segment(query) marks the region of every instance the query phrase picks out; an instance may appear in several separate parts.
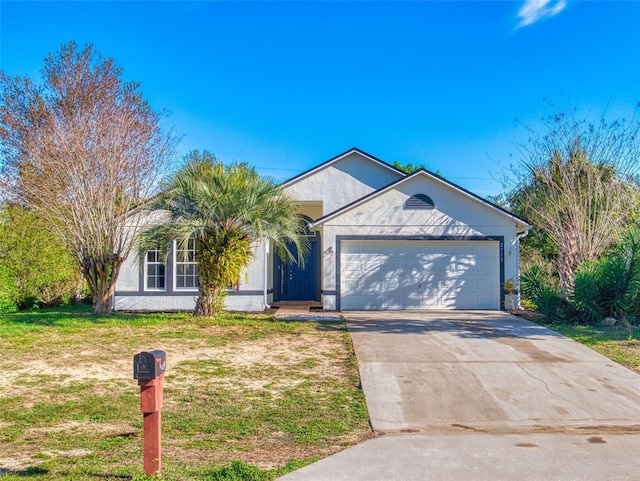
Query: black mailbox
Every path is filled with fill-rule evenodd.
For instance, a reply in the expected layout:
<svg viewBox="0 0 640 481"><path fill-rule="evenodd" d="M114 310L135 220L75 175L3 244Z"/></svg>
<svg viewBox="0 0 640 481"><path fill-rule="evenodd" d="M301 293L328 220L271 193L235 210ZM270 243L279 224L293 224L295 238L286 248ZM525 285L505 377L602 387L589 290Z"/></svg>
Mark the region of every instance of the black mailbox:
<svg viewBox="0 0 640 481"><path fill-rule="evenodd" d="M159 350L154 350L149 352L142 352L134 356L133 374L133 378L139 380L151 380L155 379L164 373L166 368L166 355L165 351Z"/></svg>

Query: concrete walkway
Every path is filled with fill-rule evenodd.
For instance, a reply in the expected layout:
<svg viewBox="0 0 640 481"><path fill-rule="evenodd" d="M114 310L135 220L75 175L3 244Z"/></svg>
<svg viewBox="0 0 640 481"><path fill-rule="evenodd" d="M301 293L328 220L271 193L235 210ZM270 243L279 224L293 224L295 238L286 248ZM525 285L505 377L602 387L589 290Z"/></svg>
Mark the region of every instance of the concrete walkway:
<svg viewBox="0 0 640 481"><path fill-rule="evenodd" d="M339 311L323 311L321 302L307 301L282 301L272 304L272 307L277 308L274 319L284 321L302 321L306 320L313 321L340 321L344 319Z"/></svg>
<svg viewBox="0 0 640 481"><path fill-rule="evenodd" d="M374 431L381 436L283 477L282 481L323 480L419 480L518 479L573 480L640 479L640 377L580 344L535 324L501 312L472 312L394 311L390 312L349 312L346 316L360 366L361 378Z"/></svg>

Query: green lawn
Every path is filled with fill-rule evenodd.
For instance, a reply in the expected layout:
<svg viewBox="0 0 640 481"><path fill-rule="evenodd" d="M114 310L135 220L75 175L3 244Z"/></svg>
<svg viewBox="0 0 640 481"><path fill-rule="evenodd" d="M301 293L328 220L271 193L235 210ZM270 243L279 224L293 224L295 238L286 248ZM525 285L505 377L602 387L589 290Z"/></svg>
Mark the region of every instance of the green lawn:
<svg viewBox="0 0 640 481"><path fill-rule="evenodd" d="M552 325L551 328L568 337L572 338L611 359L628 368L640 374L640 326L635 326L630 329L619 327L601 327L570 325Z"/></svg>
<svg viewBox="0 0 640 481"><path fill-rule="evenodd" d="M601 326L579 325L564 323L560 324L548 322L541 314L531 312L519 313L530 320L543 325L583 344L626 367L640 374L640 326L636 325L629 328L622 326Z"/></svg>
<svg viewBox="0 0 640 481"><path fill-rule="evenodd" d="M360 389L356 362L344 323L275 322L269 314L225 314L215 321L198 319L188 314L121 314L105 317L91 315L85 306L0 315L0 469L4 481L28 476L37 479L142 479L141 444L142 415L139 411L139 389L132 377L132 355L143 350L160 349L167 351L167 373L164 386L163 433L163 477L168 480L225 479L267 480L371 437L364 397Z"/></svg>

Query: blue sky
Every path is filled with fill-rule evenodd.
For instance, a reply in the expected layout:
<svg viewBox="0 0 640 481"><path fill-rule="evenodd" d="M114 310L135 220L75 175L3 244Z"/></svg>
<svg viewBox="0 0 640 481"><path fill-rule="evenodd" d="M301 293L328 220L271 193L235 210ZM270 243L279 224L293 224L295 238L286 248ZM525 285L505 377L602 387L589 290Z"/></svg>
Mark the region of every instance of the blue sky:
<svg viewBox="0 0 640 481"><path fill-rule="evenodd" d="M65 42L91 43L124 68L124 79L141 82L141 91L154 107L171 112L165 124L181 134L180 155L194 149L207 149L225 161L245 161L281 181L355 146L389 162L422 164L483 197L503 190L495 179L509 163L519 159L516 146L527 136L514 118L533 124L549 107L541 100L545 97L563 109L569 105L583 112L606 112L610 118L632 118L640 98L640 2L572 0L405 2L300 2L43 1L0 1L0 68L9 74L38 78L43 58Z"/></svg>

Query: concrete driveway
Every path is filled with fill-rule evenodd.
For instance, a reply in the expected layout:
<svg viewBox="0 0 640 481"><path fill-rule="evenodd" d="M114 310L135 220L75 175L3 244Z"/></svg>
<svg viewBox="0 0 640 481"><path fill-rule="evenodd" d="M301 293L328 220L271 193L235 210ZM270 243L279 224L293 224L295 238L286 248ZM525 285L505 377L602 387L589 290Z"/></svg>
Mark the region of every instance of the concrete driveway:
<svg viewBox="0 0 640 481"><path fill-rule="evenodd" d="M502 312L456 311L408 311L368 312L345 313L360 367L361 378L373 429L379 437L283 477L282 481L325 480L550 480L638 480L640 474L640 376L585 347L550 330Z"/></svg>
<svg viewBox="0 0 640 481"><path fill-rule="evenodd" d="M576 342L538 325L502 312L459 312L394 311L390 312L348 312L348 326L360 366L361 377L373 428L377 433L398 432L454 432L469 431L499 433L551 432L640 432L640 377L632 372Z"/></svg>

